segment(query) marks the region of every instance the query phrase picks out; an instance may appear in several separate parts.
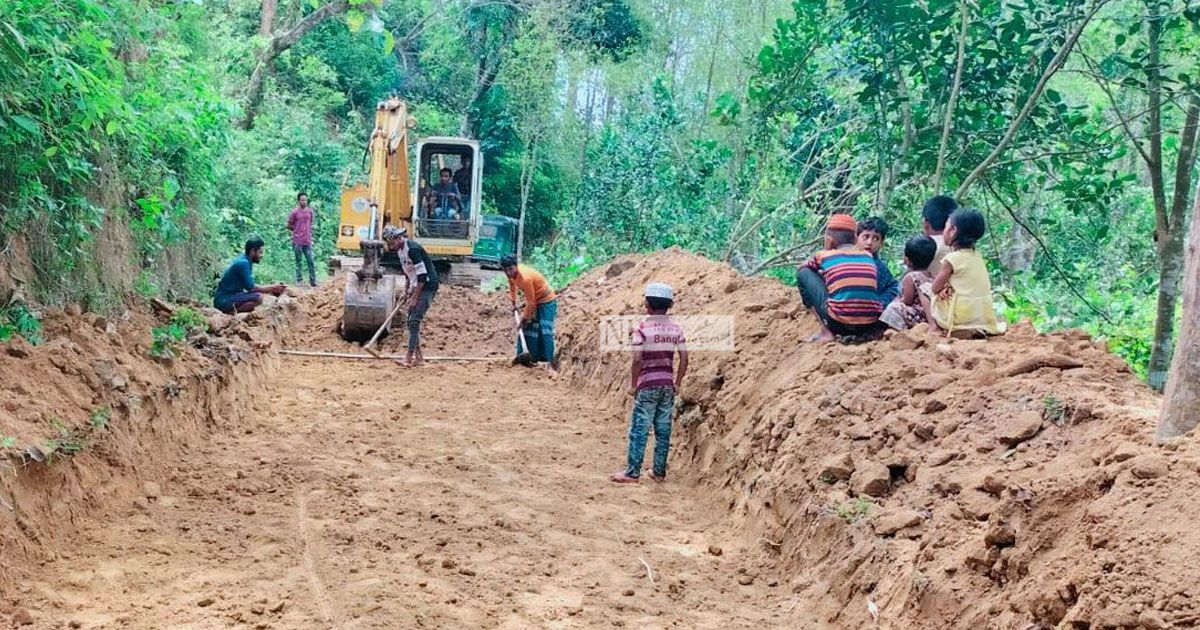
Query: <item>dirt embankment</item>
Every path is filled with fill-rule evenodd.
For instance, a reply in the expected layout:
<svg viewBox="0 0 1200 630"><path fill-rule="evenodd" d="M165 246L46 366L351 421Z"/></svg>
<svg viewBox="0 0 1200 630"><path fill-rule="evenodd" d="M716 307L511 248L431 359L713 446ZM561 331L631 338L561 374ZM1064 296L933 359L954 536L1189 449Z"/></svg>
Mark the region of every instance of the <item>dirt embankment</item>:
<svg viewBox="0 0 1200 630"><path fill-rule="evenodd" d="M286 298L257 314L232 318L210 311L211 331L194 333L174 349L174 359L151 357L152 328L166 324L167 313L157 313L144 302L133 304L120 315L107 318L73 309L46 311L42 326L45 343L35 346L17 337L0 349L0 459L0 566L0 594L22 573L21 566L35 560L52 561L58 548L69 544L82 515L101 516L114 505L125 503L139 490L141 480L156 478L182 451L220 426L232 425L242 417L246 398L272 364L272 356L264 350L279 333L290 300Z"/></svg>
<svg viewBox="0 0 1200 630"><path fill-rule="evenodd" d="M736 353L697 352L684 389L672 463L674 474L719 491L712 509L726 511L761 549L764 571L782 564L791 574L789 587L829 622L841 627L962 628L1039 628L1193 627L1200 622L1200 563L1189 561L1200 544L1200 531L1190 524L1200 518L1200 447L1194 437L1161 447L1151 443L1159 401L1102 344L1076 332L1041 336L1025 325L989 341L959 341L909 334L862 346L815 346L800 342L815 329L794 291L771 280L740 277L729 268L676 250L623 258L585 276L562 293L560 346L568 374L586 387L611 399L623 399L629 357L599 350L599 317L641 312L641 291L646 281L667 281L677 289L676 314L736 316Z"/></svg>

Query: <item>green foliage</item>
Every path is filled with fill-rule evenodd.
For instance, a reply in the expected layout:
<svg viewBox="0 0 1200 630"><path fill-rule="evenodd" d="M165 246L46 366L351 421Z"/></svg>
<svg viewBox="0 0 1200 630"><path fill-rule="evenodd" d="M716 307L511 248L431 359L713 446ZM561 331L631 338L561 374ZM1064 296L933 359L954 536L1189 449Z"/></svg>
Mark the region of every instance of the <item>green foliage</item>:
<svg viewBox="0 0 1200 630"><path fill-rule="evenodd" d="M15 302L0 310L0 342L7 341L16 335L35 345L42 343L43 339L41 335L41 324L36 314L29 310L25 303Z"/></svg>
<svg viewBox="0 0 1200 630"><path fill-rule="evenodd" d="M866 516L870 513L873 503L860 497L838 504L834 509L834 513L840 518L849 523Z"/></svg>
<svg viewBox="0 0 1200 630"><path fill-rule="evenodd" d="M152 328L152 343L149 349L149 354L156 357L167 358L177 357L190 332L207 330L207 321L199 312L184 306L173 313L167 324Z"/></svg>
<svg viewBox="0 0 1200 630"><path fill-rule="evenodd" d="M627 59L647 44L647 27L635 13L628 0L574 0L566 14L566 30L569 37L569 43L585 47L593 59L607 59L618 62Z"/></svg>
<svg viewBox="0 0 1200 630"><path fill-rule="evenodd" d="M186 338L187 330L184 326L177 324L169 324L152 328L152 343L149 349L149 354L156 357L165 358L171 358L176 357Z"/></svg>
<svg viewBox="0 0 1200 630"><path fill-rule="evenodd" d="M1067 419L1068 411L1066 404L1060 399L1052 394L1047 394L1043 399L1043 417L1056 425L1063 425Z"/></svg>
<svg viewBox="0 0 1200 630"><path fill-rule="evenodd" d="M16 442L16 438L12 436L0 435L0 448L11 448L15 446Z"/></svg>
<svg viewBox="0 0 1200 630"><path fill-rule="evenodd" d="M170 316L169 324L183 327L186 331L190 332L194 330L205 331L209 328L207 321L199 311L189 307L180 307Z"/></svg>
<svg viewBox="0 0 1200 630"><path fill-rule="evenodd" d="M62 419L52 415L49 421L51 427L55 432L56 436L45 443L43 450L51 457L60 453L68 456L73 455L83 450L87 444L86 438L78 432L66 426Z"/></svg>
<svg viewBox="0 0 1200 630"><path fill-rule="evenodd" d="M292 279L295 262L284 220L302 190L315 210L314 253L319 262L333 255L341 185L364 178L362 157L376 102L396 92L409 103L418 135L457 135L466 127L484 149L484 209L515 218L525 208L525 253L559 285L618 254L678 247L728 261L740 270L792 282L794 265L816 247L811 241L829 212L884 216L894 227L884 255L897 273L903 238L920 230L919 208L925 197L956 188L994 148L1087 5L1086 1L766 0L753 3L715 3L696 0L570 0L556 4L352 0L344 19L327 19L273 59L253 129L234 128L237 104L264 47L257 2L146 3L135 0L10 0L0 5L0 247L22 245L35 265L30 287L38 301L82 303L93 310L118 305L125 293L208 293L222 267L254 232L268 244L255 278L264 284ZM1176 164L1183 103L1199 81L1195 2L1161 1L1164 58L1158 66L1148 61L1145 1L1117 0L1106 5L995 163L961 201L985 212L990 230L983 243L998 301L1010 322L1029 317L1042 329L1080 327L1100 337L1142 374L1149 351L1159 264L1152 236L1157 226L1137 147L1121 134L1122 113L1143 129L1148 77L1161 70L1164 82L1164 165ZM0 337L38 338L36 317L10 308L0 314ZM157 329L151 353L173 354L197 321L173 321ZM318 6L306 1L281 4L274 31L285 32ZM969 10L961 89L950 109L963 6Z"/></svg>
<svg viewBox="0 0 1200 630"><path fill-rule="evenodd" d="M96 429L102 429L106 428L111 420L112 412L110 407L106 405L105 406L95 409L90 413L89 420L91 426Z"/></svg>

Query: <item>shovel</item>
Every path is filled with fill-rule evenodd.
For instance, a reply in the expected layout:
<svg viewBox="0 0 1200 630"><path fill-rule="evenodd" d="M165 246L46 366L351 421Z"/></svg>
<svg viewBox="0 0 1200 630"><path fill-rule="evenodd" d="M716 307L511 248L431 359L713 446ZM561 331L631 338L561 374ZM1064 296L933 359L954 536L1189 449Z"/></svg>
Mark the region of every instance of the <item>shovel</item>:
<svg viewBox="0 0 1200 630"><path fill-rule="evenodd" d="M524 337L520 318L516 309L514 309L513 314L519 347L521 351L519 355L513 359L512 365L521 365L527 367L532 367L536 363L532 355L529 351Z"/></svg>

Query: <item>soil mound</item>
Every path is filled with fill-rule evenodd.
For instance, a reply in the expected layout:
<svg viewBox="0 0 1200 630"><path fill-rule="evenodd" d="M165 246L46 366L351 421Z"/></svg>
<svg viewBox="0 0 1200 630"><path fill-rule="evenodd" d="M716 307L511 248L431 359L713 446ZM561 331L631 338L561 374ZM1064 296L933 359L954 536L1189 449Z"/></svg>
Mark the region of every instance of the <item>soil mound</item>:
<svg viewBox="0 0 1200 630"><path fill-rule="evenodd" d="M600 351L600 317L642 313L642 289L648 281L665 281L676 287L676 315L733 315L736 322L736 352L693 352L693 366L683 388L672 462L672 473L716 490L713 510L727 510L749 539L761 545L764 571L784 568L788 585L804 602L824 602L813 612L839 627L947 628L952 627L1039 628L1192 627L1200 622L1200 564L1188 560L1200 546L1200 532L1190 524L1200 517L1200 447L1194 437L1163 446L1151 445L1160 400L1099 342L1078 331L1042 335L1020 324L1005 336L984 341L951 340L910 333L859 346L813 345L801 342L816 329L794 290L772 280L741 277L727 266L675 250L622 258L581 278L562 293L560 345L566 372L586 386L615 399L624 399L629 357Z"/></svg>
<svg viewBox="0 0 1200 630"><path fill-rule="evenodd" d="M424 321L422 329L422 345L425 356L509 356L514 342L513 327L507 294L502 291L488 294L473 288L442 285ZM292 327L287 339L289 349L357 353L361 352L361 345L343 340L337 333L343 311L343 300L346 278L340 277L304 294L299 301L303 315ZM404 353L406 346L407 334L402 310L391 325L391 333L378 343L380 351L386 353Z"/></svg>

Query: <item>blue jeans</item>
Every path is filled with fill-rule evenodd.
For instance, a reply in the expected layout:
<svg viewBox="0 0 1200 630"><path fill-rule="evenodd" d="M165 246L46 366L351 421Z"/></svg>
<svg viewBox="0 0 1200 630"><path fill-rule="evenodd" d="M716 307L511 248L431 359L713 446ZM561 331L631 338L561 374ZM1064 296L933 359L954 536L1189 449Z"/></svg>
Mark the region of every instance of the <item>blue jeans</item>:
<svg viewBox="0 0 1200 630"><path fill-rule="evenodd" d="M295 279L297 284L302 283L302 259L307 262L308 275L310 284L315 286L316 282L315 277L315 270L312 245L301 245L293 244L295 267Z"/></svg>
<svg viewBox="0 0 1200 630"><path fill-rule="evenodd" d="M555 324L557 312L557 299L537 306L535 320L524 328L522 332L529 351L535 361L549 363L553 361L555 354ZM518 339L516 350L519 357L521 351L520 342Z"/></svg>
<svg viewBox="0 0 1200 630"><path fill-rule="evenodd" d="M654 428L655 441L653 461L653 473L659 477L665 477L666 473L675 396L675 390L670 387L655 387L637 391L632 411L630 425L626 475L636 478L640 476L648 434L651 424Z"/></svg>

